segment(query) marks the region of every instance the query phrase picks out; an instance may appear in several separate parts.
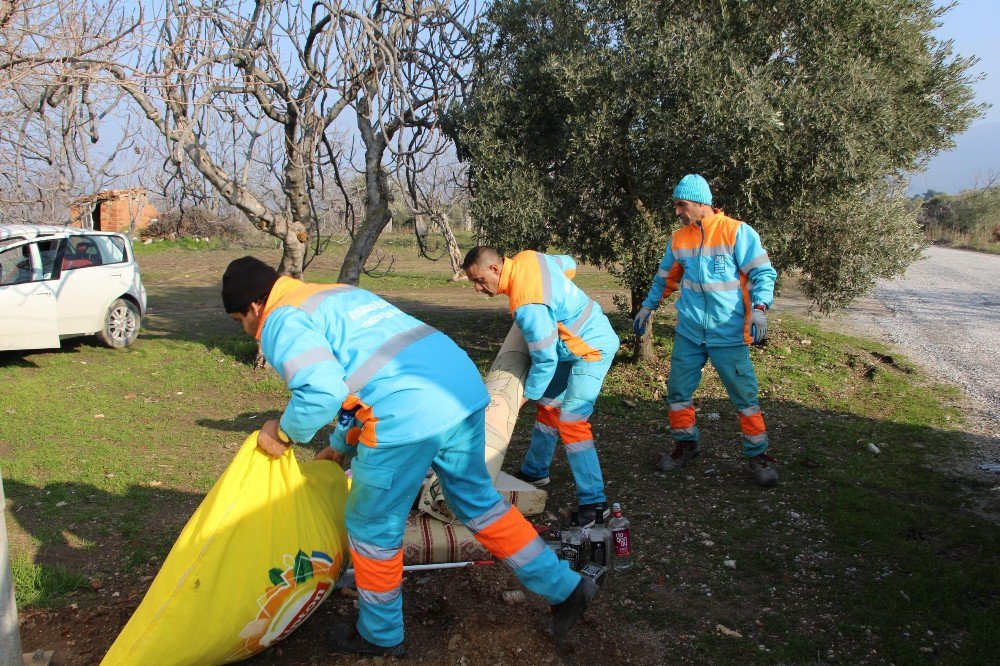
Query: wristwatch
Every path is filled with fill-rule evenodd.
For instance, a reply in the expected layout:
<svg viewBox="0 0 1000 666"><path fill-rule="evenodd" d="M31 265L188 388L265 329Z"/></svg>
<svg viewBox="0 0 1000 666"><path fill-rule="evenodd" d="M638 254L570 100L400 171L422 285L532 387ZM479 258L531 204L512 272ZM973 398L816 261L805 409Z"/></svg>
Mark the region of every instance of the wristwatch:
<svg viewBox="0 0 1000 666"><path fill-rule="evenodd" d="M287 446L292 444L292 442L288 436L283 430L279 428L277 432L278 438L281 442Z"/></svg>

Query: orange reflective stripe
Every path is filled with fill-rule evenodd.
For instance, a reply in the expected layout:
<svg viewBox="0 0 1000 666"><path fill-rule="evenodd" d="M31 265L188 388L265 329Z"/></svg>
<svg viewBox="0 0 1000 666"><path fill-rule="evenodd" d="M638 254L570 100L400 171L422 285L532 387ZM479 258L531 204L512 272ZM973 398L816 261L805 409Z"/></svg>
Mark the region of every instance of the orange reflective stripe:
<svg viewBox="0 0 1000 666"><path fill-rule="evenodd" d="M360 440L362 432L362 427L352 427L347 430L346 436L346 443L353 446L357 446Z"/></svg>
<svg viewBox="0 0 1000 666"><path fill-rule="evenodd" d="M475 533L476 538L498 559L505 559L517 553L526 545L537 537L537 533L531 525L515 507L511 506L505 514L488 526Z"/></svg>
<svg viewBox="0 0 1000 666"><path fill-rule="evenodd" d="M669 410L668 415L671 429L680 429L694 427L696 420L696 411L694 405L678 410Z"/></svg>
<svg viewBox="0 0 1000 666"><path fill-rule="evenodd" d="M539 404L537 407L537 412L536 421L550 427L555 428L559 428L559 420L560 408Z"/></svg>
<svg viewBox="0 0 1000 666"><path fill-rule="evenodd" d="M402 583L403 571L403 554L401 549L393 558L386 560L369 559L352 548L350 550L358 587L375 592L389 592L399 587Z"/></svg>
<svg viewBox="0 0 1000 666"><path fill-rule="evenodd" d="M739 414L741 432L746 435L759 435L765 433L765 425L761 411L749 416Z"/></svg>
<svg viewBox="0 0 1000 666"><path fill-rule="evenodd" d="M564 421L558 423L559 433L564 444L569 444L593 439L591 424L587 421Z"/></svg>
<svg viewBox="0 0 1000 666"><path fill-rule="evenodd" d="M743 329L745 343L749 345L753 343L753 338L750 332L752 308L749 291L747 287L748 279L746 274L740 272L740 282L745 314L744 331Z"/></svg>
<svg viewBox="0 0 1000 666"><path fill-rule="evenodd" d="M588 344L580 337L571 333L562 323L557 323L557 327L561 339L566 345L570 352L587 361L599 361L602 357L601 351L594 348Z"/></svg>
<svg viewBox="0 0 1000 666"><path fill-rule="evenodd" d="M353 394L349 394L342 404L342 408L348 410L358 408L355 414L355 418L363 424L359 436L359 441L364 444L373 448L377 447L376 429L379 419L373 415L372 407L363 403L357 395Z"/></svg>
<svg viewBox="0 0 1000 666"><path fill-rule="evenodd" d="M676 291L679 287L680 281L684 273L684 266L679 262L675 261L674 265L669 269L666 281L666 289L664 293L666 296Z"/></svg>

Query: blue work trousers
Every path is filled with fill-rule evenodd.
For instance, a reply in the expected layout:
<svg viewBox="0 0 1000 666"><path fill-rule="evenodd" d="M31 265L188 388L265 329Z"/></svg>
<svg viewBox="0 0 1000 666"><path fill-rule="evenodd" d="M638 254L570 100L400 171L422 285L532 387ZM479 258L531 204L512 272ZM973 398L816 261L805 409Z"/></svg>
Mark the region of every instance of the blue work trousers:
<svg viewBox="0 0 1000 666"><path fill-rule="evenodd" d="M520 513L502 498L493 485L485 463L485 410L479 409L453 428L435 436L408 445L378 448L361 445L351 467L353 479L346 509L346 521L359 595L358 631L366 640L381 646L393 646L403 641L402 584L402 542L406 520L429 467L438 474L447 503L452 511L495 556L509 566L528 589L543 596L551 605L564 601L578 584L580 577L552 552Z"/></svg>
<svg viewBox="0 0 1000 666"><path fill-rule="evenodd" d="M698 441L701 432L695 424L693 396L701 380L703 368L710 359L738 411L745 457L752 457L766 451L769 444L758 400L759 386L747 345L710 347L676 334L672 353L666 400L670 414L672 438L676 441Z"/></svg>

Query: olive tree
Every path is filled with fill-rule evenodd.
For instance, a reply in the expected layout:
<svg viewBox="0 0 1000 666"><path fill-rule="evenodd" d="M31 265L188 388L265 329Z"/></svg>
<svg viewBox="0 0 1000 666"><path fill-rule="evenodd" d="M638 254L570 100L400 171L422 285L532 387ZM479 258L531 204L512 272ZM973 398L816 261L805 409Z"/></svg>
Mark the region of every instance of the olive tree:
<svg viewBox="0 0 1000 666"><path fill-rule="evenodd" d="M851 301L878 278L899 274L918 254L919 230L911 207L906 206L900 173L919 168L931 154L947 148L980 112L970 88L972 59L954 56L950 44L932 36L943 12L932 0L888 0L860 3L807 0L693 0L683 3L641 0L499 0L492 8L479 47L471 93L450 119L475 190L474 214L486 239L505 248L560 246L609 269L629 288L633 313L645 293L673 222L671 188L685 173L698 172L710 179L718 207L758 229L778 271L800 270L806 292L824 312Z"/></svg>

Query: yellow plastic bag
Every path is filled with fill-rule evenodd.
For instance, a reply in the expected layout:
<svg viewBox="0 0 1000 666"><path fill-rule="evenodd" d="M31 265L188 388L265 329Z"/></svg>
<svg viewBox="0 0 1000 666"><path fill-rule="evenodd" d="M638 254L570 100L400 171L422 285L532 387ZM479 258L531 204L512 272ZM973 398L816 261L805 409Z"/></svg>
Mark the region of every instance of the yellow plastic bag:
<svg viewBox="0 0 1000 666"><path fill-rule="evenodd" d="M348 551L344 512L348 490L347 480L340 466L327 460L298 464L290 450L275 461L256 448L256 432L248 439L184 528L142 602L104 658L103 665L208 665L240 661L285 638L313 612L333 589L342 572Z"/></svg>

